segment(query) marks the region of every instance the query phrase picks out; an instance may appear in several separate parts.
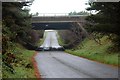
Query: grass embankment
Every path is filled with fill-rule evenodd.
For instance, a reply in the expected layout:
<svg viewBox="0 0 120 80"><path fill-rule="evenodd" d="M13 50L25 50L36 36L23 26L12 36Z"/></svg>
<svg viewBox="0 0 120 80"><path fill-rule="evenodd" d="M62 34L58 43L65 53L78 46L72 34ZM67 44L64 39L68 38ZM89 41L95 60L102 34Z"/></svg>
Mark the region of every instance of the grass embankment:
<svg viewBox="0 0 120 80"><path fill-rule="evenodd" d="M44 32L43 38L40 38L40 39L37 44L38 47L42 45L43 44L46 37L47 32Z"/></svg>
<svg viewBox="0 0 120 80"><path fill-rule="evenodd" d="M59 34L60 33L57 33L57 37L59 45L62 46L66 45L63 40Z"/></svg>
<svg viewBox="0 0 120 80"><path fill-rule="evenodd" d="M87 39L85 39L82 43L82 45L79 45L76 49L66 50L64 50L68 53L78 56L82 57L96 61L101 62L106 64L110 64L113 65L118 66L118 56L120 53L120 52L113 52L107 49L110 48L112 46L112 42L105 37L104 37L102 38L101 39L101 43L103 44L100 45L93 40ZM119 65L120 67L120 64Z"/></svg>
<svg viewBox="0 0 120 80"><path fill-rule="evenodd" d="M34 70L31 59L33 55L35 52L35 51L26 50L26 49L21 46L17 44L15 50L12 52L15 54L16 58L16 62L12 64L15 72L13 74L8 70L5 68L3 68L3 78L36 78L34 72Z"/></svg>
<svg viewBox="0 0 120 80"><path fill-rule="evenodd" d="M37 45L38 47L42 45L44 41L44 39L42 38L38 41Z"/></svg>

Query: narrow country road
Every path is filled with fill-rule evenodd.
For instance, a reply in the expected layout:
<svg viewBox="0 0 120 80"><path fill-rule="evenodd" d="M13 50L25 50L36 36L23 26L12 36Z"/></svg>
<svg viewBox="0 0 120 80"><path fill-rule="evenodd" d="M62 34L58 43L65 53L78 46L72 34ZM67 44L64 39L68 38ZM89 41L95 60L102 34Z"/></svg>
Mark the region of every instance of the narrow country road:
<svg viewBox="0 0 120 80"><path fill-rule="evenodd" d="M61 47L58 43L57 36L57 32L55 31L45 31L45 36L44 34L45 38L45 39L42 45L40 46L43 47L54 47L52 48L56 47L55 48Z"/></svg>
<svg viewBox="0 0 120 80"><path fill-rule="evenodd" d="M66 53L62 51L40 51L35 57L35 59L37 63L38 69L42 78L118 78L118 68L107 65L92 61L82 58ZM44 36L46 36L44 42L42 46L53 47L59 47L60 45L58 43L56 33L55 31L48 31L46 35Z"/></svg>

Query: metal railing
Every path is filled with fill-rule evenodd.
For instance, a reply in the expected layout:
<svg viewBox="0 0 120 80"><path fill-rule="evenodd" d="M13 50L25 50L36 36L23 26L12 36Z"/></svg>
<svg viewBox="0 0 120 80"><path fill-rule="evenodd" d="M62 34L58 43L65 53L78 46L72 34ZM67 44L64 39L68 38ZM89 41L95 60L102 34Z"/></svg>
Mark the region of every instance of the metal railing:
<svg viewBox="0 0 120 80"><path fill-rule="evenodd" d="M38 17L39 16L68 16L68 13L39 13Z"/></svg>
<svg viewBox="0 0 120 80"><path fill-rule="evenodd" d="M89 16L87 15L69 15L69 13L39 13L39 15L38 16L34 16L34 17L43 16L41 17L53 16L59 16L57 17L62 16Z"/></svg>

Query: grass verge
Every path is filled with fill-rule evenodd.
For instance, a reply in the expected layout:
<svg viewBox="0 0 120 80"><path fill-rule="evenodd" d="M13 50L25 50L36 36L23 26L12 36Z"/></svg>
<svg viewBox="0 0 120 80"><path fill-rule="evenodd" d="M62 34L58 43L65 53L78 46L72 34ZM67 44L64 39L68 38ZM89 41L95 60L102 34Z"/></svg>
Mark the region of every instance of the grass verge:
<svg viewBox="0 0 120 80"><path fill-rule="evenodd" d="M108 50L108 48L112 46L112 42L109 40L105 38L107 37L103 37L101 40L102 45L101 43L101 45L97 44L94 40L86 39L82 42L82 45L80 45L76 48L78 49L75 49L65 50L66 52L74 55L82 57L96 61L101 62L107 64L113 65L116 66L120 66L120 64L118 64L118 56L120 53L120 52L113 52Z"/></svg>
<svg viewBox="0 0 120 80"><path fill-rule="evenodd" d="M45 30L43 38L40 39L37 44L38 47L42 45L43 44L46 37L47 32Z"/></svg>
<svg viewBox="0 0 120 80"><path fill-rule="evenodd" d="M38 47L42 45L44 41L44 39L42 38L38 41L37 45Z"/></svg>
<svg viewBox="0 0 120 80"><path fill-rule="evenodd" d="M64 46L65 45L63 40L58 34L57 36L59 45Z"/></svg>
<svg viewBox="0 0 120 80"><path fill-rule="evenodd" d="M36 78L34 72L34 70L31 59L33 55L35 52L35 51L26 50L26 49L21 46L17 44L16 46L17 46L13 52L15 54L16 58L16 62L10 65L14 66L13 67L14 71L14 73L11 73L8 69L7 70L4 66L2 70L4 71L2 71L3 73L2 77L5 78Z"/></svg>

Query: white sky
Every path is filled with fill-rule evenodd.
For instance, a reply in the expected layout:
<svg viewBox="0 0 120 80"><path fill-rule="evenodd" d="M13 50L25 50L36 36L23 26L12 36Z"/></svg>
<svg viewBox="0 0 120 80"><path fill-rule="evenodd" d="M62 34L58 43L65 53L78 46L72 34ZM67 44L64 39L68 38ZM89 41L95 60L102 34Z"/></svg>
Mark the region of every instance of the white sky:
<svg viewBox="0 0 120 80"><path fill-rule="evenodd" d="M35 12L42 13L69 13L74 11L78 12L83 11L85 11L85 7L86 8L90 5L86 5L84 4L88 2L88 0L34 0L34 1L30 8L31 9L30 13L37 13Z"/></svg>

